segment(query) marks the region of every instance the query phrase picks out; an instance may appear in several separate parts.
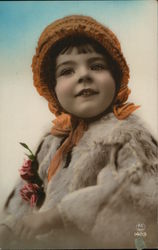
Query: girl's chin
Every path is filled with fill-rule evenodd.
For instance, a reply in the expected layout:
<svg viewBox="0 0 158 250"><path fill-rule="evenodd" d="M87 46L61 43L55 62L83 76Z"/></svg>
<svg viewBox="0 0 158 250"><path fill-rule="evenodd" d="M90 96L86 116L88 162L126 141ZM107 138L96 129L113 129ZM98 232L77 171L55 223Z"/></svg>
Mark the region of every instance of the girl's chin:
<svg viewBox="0 0 158 250"><path fill-rule="evenodd" d="M69 113L70 115L79 119L81 119L89 121L93 120L92 121L96 120L109 113L112 112L112 108L110 105L110 107L103 111L96 114L92 113L94 114L86 113Z"/></svg>

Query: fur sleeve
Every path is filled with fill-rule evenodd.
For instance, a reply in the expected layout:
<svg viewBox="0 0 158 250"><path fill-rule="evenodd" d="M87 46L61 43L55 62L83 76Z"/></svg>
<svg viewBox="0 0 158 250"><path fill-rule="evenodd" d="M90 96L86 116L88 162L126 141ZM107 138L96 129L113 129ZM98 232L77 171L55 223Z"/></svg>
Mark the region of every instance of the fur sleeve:
<svg viewBox="0 0 158 250"><path fill-rule="evenodd" d="M28 203L22 200L21 196L20 195L20 190L24 184L24 182L23 181L19 179L16 184L15 187L8 197L7 199L1 215L1 219L0 224L6 225L10 228L14 228L15 223L16 225L16 220L20 218L25 214L29 213L32 209Z"/></svg>
<svg viewBox="0 0 158 250"><path fill-rule="evenodd" d="M111 162L99 172L97 180L97 185L84 188L73 192L64 197L58 206L65 225L68 227L74 224L83 232L92 236L105 247L134 247L135 233L137 233L137 224L145 224L145 232L147 235L146 241L149 247L156 247L157 241L157 233L158 227L156 222L158 202L158 161L157 154L158 150L157 143L151 135L146 130L136 130L130 137L130 139L118 147L115 144L111 152Z"/></svg>

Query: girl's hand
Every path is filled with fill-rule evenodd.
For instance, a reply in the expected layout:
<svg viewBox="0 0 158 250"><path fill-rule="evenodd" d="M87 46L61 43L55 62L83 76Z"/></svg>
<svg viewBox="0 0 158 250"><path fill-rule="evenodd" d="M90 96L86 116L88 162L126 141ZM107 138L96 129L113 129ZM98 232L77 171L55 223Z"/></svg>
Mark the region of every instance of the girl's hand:
<svg viewBox="0 0 158 250"><path fill-rule="evenodd" d="M25 216L20 220L17 223L15 229L15 233L20 239L24 239L28 240L34 238L34 236L41 234L47 233L54 228L58 228L63 226L63 224L62 222L57 208L56 207L44 212L39 212L35 213Z"/></svg>
<svg viewBox="0 0 158 250"><path fill-rule="evenodd" d="M43 230L47 228L47 226L41 212L41 215L37 214L32 214L25 216L20 220L17 223L15 227L15 232L16 236L20 238L21 239L25 239L27 240L33 238L36 234L40 234L42 231Z"/></svg>

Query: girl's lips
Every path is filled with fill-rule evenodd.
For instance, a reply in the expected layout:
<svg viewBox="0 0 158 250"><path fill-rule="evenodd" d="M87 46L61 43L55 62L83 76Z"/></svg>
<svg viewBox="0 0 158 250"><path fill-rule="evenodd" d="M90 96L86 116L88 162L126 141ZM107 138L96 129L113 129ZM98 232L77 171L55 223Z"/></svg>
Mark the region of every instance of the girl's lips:
<svg viewBox="0 0 158 250"><path fill-rule="evenodd" d="M89 96L98 94L98 92L92 89L88 88L89 89L82 89L76 96L75 94L76 97L81 96Z"/></svg>

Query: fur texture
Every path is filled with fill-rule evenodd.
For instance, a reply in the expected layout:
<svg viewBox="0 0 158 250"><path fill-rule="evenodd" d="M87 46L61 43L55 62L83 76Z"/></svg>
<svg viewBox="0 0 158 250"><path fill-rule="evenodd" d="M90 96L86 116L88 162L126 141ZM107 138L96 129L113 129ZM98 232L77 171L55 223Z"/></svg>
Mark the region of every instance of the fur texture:
<svg viewBox="0 0 158 250"><path fill-rule="evenodd" d="M157 232L158 228L156 220L157 216L158 198L158 172L157 143L149 132L142 124L137 116L132 115L125 120L117 120L114 115L111 113L92 123L79 142L73 149L70 163L68 167L64 169L65 159L49 183L47 181L47 175L50 162L60 143L61 139L55 138L51 135L47 136L38 155L39 164L39 173L45 184L46 199L39 211L44 211L57 205L65 225L66 232L61 232L54 236L56 240L60 242L59 235L64 238L68 238L70 243L69 247L82 247L81 243L83 239L80 234L74 232L80 232L86 239L86 247L93 247L93 242L97 247L112 248L117 247L121 248L125 247L134 248L134 244L136 227L137 223L144 223L146 226L147 237L144 239L148 247L156 247L157 241ZM51 247L52 241L48 242L55 234L55 229L54 232L45 238L45 242ZM10 206L16 206L13 196ZM77 241L74 242L75 236Z"/></svg>

